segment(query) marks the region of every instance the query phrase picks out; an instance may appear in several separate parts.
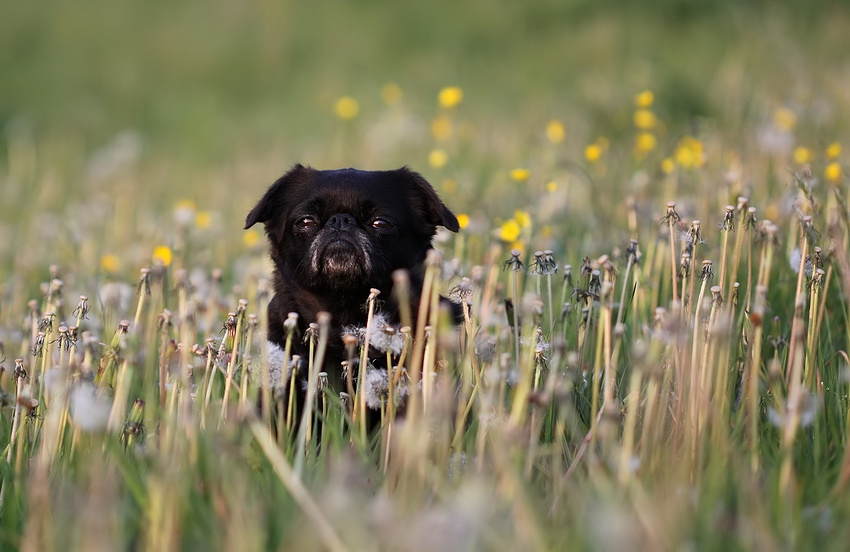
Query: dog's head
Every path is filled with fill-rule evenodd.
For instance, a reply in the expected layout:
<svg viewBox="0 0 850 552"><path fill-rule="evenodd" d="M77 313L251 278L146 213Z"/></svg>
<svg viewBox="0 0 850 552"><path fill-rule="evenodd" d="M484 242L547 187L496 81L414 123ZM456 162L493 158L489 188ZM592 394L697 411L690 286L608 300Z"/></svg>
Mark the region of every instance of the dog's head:
<svg viewBox="0 0 850 552"><path fill-rule="evenodd" d="M285 270L307 288L342 291L370 286L379 287L387 282L394 269L411 269L423 261L438 225L455 232L459 230L457 218L443 203L428 182L420 175L406 168L389 171L365 171L350 169L322 171L297 165L273 184L247 217L245 229L263 222L270 242L272 259L279 270Z"/></svg>

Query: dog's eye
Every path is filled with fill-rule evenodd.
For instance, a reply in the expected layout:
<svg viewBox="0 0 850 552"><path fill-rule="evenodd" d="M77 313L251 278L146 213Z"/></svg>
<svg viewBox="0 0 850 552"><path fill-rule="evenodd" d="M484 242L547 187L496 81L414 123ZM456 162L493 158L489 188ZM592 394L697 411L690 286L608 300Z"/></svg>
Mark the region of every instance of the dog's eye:
<svg viewBox="0 0 850 552"><path fill-rule="evenodd" d="M377 229L384 230L391 230L394 226L392 223L384 219L379 218L372 221L372 226Z"/></svg>
<svg viewBox="0 0 850 552"><path fill-rule="evenodd" d="M311 228L317 225L318 223L315 218L311 217L303 217L296 222L296 226L301 229Z"/></svg>

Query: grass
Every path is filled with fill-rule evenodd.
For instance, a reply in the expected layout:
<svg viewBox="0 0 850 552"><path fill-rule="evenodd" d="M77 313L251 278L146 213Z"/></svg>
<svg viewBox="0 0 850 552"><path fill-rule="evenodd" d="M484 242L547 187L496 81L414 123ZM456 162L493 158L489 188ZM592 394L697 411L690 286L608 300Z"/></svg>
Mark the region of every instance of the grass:
<svg viewBox="0 0 850 552"><path fill-rule="evenodd" d="M399 98L376 72L358 77L350 53L310 52L345 77L334 79L315 67L316 94L290 89L280 107L267 94L279 75L260 75L283 57L277 40L301 51L314 44L295 29L284 38L240 32L262 7L207 16L222 40L204 74L192 47L169 56L140 52L128 69L161 72L161 95L145 88L124 97L83 71L70 81L68 91L94 86L132 129L106 141L110 125L54 122L50 113L82 113L77 95L34 97L9 89L31 121L7 123L0 177L0 331L3 405L0 409L0 549L268 550L469 549L843 549L847 539L850 409L848 211L841 122L850 116L833 28L846 16L836 7L795 20L793 3L773 13L761 34L740 31L759 13L756 5L690 11L675 1L661 18L624 2L619 16L576 4L573 42L545 24L528 45L503 57L486 54L517 21L546 21L561 13L554 5L490 12L473 39L459 32L482 15L474 6L457 12L441 38L468 48L472 78L455 71L464 98L434 102L442 85L423 69L406 72ZM464 224L460 234L440 233L427 263L424 304L433 307L439 293L464 303L464 323L456 329L430 307L400 329L373 327L346 340L350 359L363 356L363 347L394 339L402 346L384 351L395 370L381 374L352 371L340 390L316 370L329 336L326 321L316 320L307 372L310 398L299 415L288 401L255 409L269 358L263 335L270 296L264 240L240 223L266 186L294 161L379 168L407 162L424 173ZM562 75L563 99L541 84L555 61L524 67L528 55L570 46L564 61L595 50L607 55L587 58L589 76L574 85ZM45 20L45 49L57 51L100 17L113 17L114 31L141 32L124 16L83 12ZM359 45L374 54L435 66L418 33L395 53L380 47L407 27L402 24ZM681 29L658 34L660 46L622 22L645 17L650 29L665 30L672 21L709 41L687 55L692 38ZM392 16L365 5L328 22L325 33L351 21L372 25ZM239 91L217 85L244 56L240 72L258 105L238 106ZM51 57L35 52L29 69L0 58L13 74L33 71L49 85ZM524 77L501 90L482 77L501 63ZM209 89L213 99L187 110L184 86ZM23 8L4 23L24 35L34 16ZM367 401L380 407L382 425L369 433L363 414ZM334 117L334 101L352 93L357 113ZM791 22L822 27L822 42L810 42ZM619 72L642 58L651 82ZM381 289L362 299L375 327ZM421 25L437 29L441 10L421 8ZM695 84L706 66L717 70L706 91ZM147 7L148 29L169 26ZM99 53L108 33L91 37L91 56ZM406 416L397 416L395 397L407 395ZM798 88L778 96L770 91L793 80ZM757 57L781 43L785 56ZM292 128L268 128L291 115ZM182 66L203 72L177 77Z"/></svg>

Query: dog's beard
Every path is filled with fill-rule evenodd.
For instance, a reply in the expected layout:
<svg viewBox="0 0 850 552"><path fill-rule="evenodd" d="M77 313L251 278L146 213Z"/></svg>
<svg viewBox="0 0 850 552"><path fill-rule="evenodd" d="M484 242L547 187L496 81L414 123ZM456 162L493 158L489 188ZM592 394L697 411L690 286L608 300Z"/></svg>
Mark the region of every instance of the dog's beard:
<svg viewBox="0 0 850 552"><path fill-rule="evenodd" d="M363 234L351 232L346 232L329 235L319 235L312 243L309 251L310 265L310 276L328 287L340 289L366 283L372 273L373 266L371 257L373 248L367 236Z"/></svg>

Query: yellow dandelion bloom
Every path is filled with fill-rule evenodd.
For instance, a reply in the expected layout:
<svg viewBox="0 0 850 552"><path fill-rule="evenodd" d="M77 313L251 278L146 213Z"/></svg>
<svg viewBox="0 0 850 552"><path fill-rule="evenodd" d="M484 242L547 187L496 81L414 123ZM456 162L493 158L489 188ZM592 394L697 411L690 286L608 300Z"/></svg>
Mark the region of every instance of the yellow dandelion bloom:
<svg viewBox="0 0 850 552"><path fill-rule="evenodd" d="M515 168L510 171L510 178L516 182L524 182L528 180L530 176L530 170L523 168Z"/></svg>
<svg viewBox="0 0 850 552"><path fill-rule="evenodd" d="M359 103L353 97L344 96L337 100L334 105L334 111L337 117L343 120L350 120L357 116L359 112Z"/></svg>
<svg viewBox="0 0 850 552"><path fill-rule="evenodd" d="M829 145L826 150L826 155L827 159L832 160L837 159L841 153L842 147L840 143L834 142Z"/></svg>
<svg viewBox="0 0 850 552"><path fill-rule="evenodd" d="M546 187L547 191L551 193L556 191L558 186L556 182L555 181L551 181L547 183Z"/></svg>
<svg viewBox="0 0 850 552"><path fill-rule="evenodd" d="M644 90L635 96L634 101L636 107L641 108L648 108L653 104L654 100L654 93L650 90Z"/></svg>
<svg viewBox="0 0 850 552"><path fill-rule="evenodd" d="M463 99L463 93L462 89L456 86L443 87L439 92L438 97L439 105L444 108L452 108L460 104Z"/></svg>
<svg viewBox="0 0 850 552"><path fill-rule="evenodd" d="M201 211L196 214L195 219L195 226L199 229L206 229L210 227L212 222L212 216L210 212L206 211Z"/></svg>
<svg viewBox="0 0 850 552"><path fill-rule="evenodd" d="M789 131L795 127L797 122L797 118L794 112L785 107L781 107L773 113L773 121L775 125L781 129Z"/></svg>
<svg viewBox="0 0 850 552"><path fill-rule="evenodd" d="M829 163L825 169L825 176L828 181L834 183L840 182L842 178L843 174L843 170L838 162L832 161L834 162Z"/></svg>
<svg viewBox="0 0 850 552"><path fill-rule="evenodd" d="M598 161L601 157L603 152L602 148L597 144L590 144L585 148L584 153L585 159L589 162L594 163Z"/></svg>
<svg viewBox="0 0 850 552"><path fill-rule="evenodd" d="M161 264L164 266L169 266L173 259L173 254L171 249L167 246L163 245L158 245L154 250L152 256L153 262Z"/></svg>
<svg viewBox="0 0 850 552"><path fill-rule="evenodd" d="M514 219L519 223L522 228L530 228L532 222L530 214L528 212L521 210L515 210L514 215Z"/></svg>
<svg viewBox="0 0 850 552"><path fill-rule="evenodd" d="M510 219L502 224L499 230L499 239L506 242L514 242L519 238L522 229L519 223L514 219Z"/></svg>
<svg viewBox="0 0 850 552"><path fill-rule="evenodd" d="M460 228L460 229L464 229L469 226L470 218L467 214L462 213L457 215L458 224Z"/></svg>
<svg viewBox="0 0 850 552"><path fill-rule="evenodd" d="M445 116L439 116L431 123L431 131L434 138L439 141L445 140L449 138L453 131L453 125L450 119Z"/></svg>
<svg viewBox="0 0 850 552"><path fill-rule="evenodd" d="M196 207L194 201L190 199L180 199L175 205L174 210L176 211L185 210L194 211Z"/></svg>
<svg viewBox="0 0 850 552"><path fill-rule="evenodd" d="M801 165L808 163L811 163L813 159L813 155L810 149L802 146L798 146L793 152L793 159L796 164Z"/></svg>
<svg viewBox="0 0 850 552"><path fill-rule="evenodd" d="M542 237L546 238L550 238L553 234L552 227L548 225L545 225L541 230Z"/></svg>
<svg viewBox="0 0 850 552"><path fill-rule="evenodd" d="M114 274L120 270L121 266L121 262L119 258L115 255L111 254L106 254L101 257L100 262L100 266L103 271Z"/></svg>
<svg viewBox="0 0 850 552"><path fill-rule="evenodd" d="M442 183L442 190L447 194L454 194L457 190L457 184L455 180L451 179L445 179Z"/></svg>
<svg viewBox="0 0 850 552"><path fill-rule="evenodd" d="M565 135L565 130L563 124L559 120L553 119L547 123L545 131L547 139L552 143L555 144L562 142Z"/></svg>
<svg viewBox="0 0 850 552"><path fill-rule="evenodd" d="M380 95L383 101L388 105L397 105L403 100L403 90L395 83L386 83L381 89Z"/></svg>
<svg viewBox="0 0 850 552"><path fill-rule="evenodd" d="M429 164L434 168L438 169L443 167L447 163L448 159L446 152L440 149L434 149L429 153L428 160Z"/></svg>
<svg viewBox="0 0 850 552"><path fill-rule="evenodd" d="M633 122L635 127L642 130L649 130L655 127L657 123L656 115L651 111L647 109L637 109L633 115Z"/></svg>
<svg viewBox="0 0 850 552"><path fill-rule="evenodd" d="M661 161L660 168L664 174L671 174L675 169L675 162L670 158L666 158Z"/></svg>
<svg viewBox="0 0 850 552"><path fill-rule="evenodd" d="M640 155L645 155L653 150L657 145L657 140L653 133L647 132L642 132L637 134L635 141L635 151Z"/></svg>
<svg viewBox="0 0 850 552"><path fill-rule="evenodd" d="M704 148L702 142L691 136L685 136L678 142L674 155L676 163L684 168L689 169L701 167L704 163Z"/></svg>
<svg viewBox="0 0 850 552"><path fill-rule="evenodd" d="M260 241L260 232L254 229L249 229L243 233L243 244L250 248L257 246Z"/></svg>

